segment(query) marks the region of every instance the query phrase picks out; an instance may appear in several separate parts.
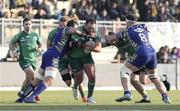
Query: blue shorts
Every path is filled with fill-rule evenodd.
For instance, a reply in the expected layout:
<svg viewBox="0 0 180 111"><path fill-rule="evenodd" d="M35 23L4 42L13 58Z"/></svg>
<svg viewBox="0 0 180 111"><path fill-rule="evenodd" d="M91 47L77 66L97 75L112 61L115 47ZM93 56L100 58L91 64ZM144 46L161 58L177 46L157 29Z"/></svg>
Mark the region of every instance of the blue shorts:
<svg viewBox="0 0 180 111"><path fill-rule="evenodd" d="M42 59L41 66L40 67L44 70L46 69L44 68L51 66L57 68L58 68L58 66L59 58L57 57L52 56L52 54L48 51L47 51L42 55Z"/></svg>
<svg viewBox="0 0 180 111"><path fill-rule="evenodd" d="M128 62L133 65L137 67L138 68L142 68L144 66L148 69L155 69L157 66L157 60L156 53L149 55L142 55L134 54L134 55L129 57Z"/></svg>

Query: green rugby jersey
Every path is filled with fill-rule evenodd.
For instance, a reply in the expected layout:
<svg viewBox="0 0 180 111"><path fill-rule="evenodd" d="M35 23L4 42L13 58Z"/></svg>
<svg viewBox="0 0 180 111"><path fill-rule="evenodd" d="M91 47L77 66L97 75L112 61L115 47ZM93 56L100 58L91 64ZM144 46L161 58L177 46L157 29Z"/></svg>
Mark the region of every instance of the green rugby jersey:
<svg viewBox="0 0 180 111"><path fill-rule="evenodd" d="M52 43L54 37L58 30L58 28L56 28L52 29L49 33L48 38L48 40Z"/></svg>
<svg viewBox="0 0 180 111"><path fill-rule="evenodd" d="M37 34L34 32L32 32L28 34L23 31L17 34L12 38L11 43L14 44L18 43L19 48L20 52L19 58L22 59L31 61L35 61L37 57L37 53L38 54L36 50L36 49L38 45L38 44L42 44L42 38L39 37L38 34Z"/></svg>
<svg viewBox="0 0 180 111"><path fill-rule="evenodd" d="M72 47L72 48L69 53L69 56L75 58L80 58L88 55L92 53L91 52L87 53L85 52L84 48L78 47ZM77 35L72 35L71 38L73 41L78 41L79 40L83 42L90 41L85 38L81 37ZM100 43L101 41L100 35L99 32L96 31L96 36L95 41L96 43ZM83 32L84 30L84 26L81 26L77 28L79 31Z"/></svg>
<svg viewBox="0 0 180 111"><path fill-rule="evenodd" d="M131 43L130 40L127 30L128 29L123 29L121 33L122 33L121 36L122 34L122 39L116 44L116 48L117 47L119 52L127 52L129 56L130 55L131 55L135 53L136 49L132 44L129 43Z"/></svg>

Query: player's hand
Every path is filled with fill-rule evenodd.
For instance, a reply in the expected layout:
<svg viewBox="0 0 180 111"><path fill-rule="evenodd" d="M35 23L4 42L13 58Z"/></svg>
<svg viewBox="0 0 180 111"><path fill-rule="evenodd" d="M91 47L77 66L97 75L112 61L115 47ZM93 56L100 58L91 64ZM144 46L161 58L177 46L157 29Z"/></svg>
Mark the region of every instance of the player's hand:
<svg viewBox="0 0 180 111"><path fill-rule="evenodd" d="M19 56L16 50L14 50L13 52L12 50L12 55L14 58L18 58Z"/></svg>
<svg viewBox="0 0 180 111"><path fill-rule="evenodd" d="M101 30L101 35L103 36L108 35L108 31L106 26L103 26Z"/></svg>
<svg viewBox="0 0 180 111"><path fill-rule="evenodd" d="M44 50L41 48L36 48L37 53L38 52L42 52Z"/></svg>
<svg viewBox="0 0 180 111"><path fill-rule="evenodd" d="M88 49L92 50L93 49L96 47L96 43L93 41L89 41L85 43L85 48Z"/></svg>

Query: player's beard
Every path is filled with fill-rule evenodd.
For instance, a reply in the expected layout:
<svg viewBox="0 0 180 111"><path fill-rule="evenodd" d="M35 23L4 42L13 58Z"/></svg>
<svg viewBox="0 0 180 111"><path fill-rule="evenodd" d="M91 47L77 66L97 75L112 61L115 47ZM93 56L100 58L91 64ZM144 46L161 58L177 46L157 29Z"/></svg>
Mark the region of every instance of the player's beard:
<svg viewBox="0 0 180 111"><path fill-rule="evenodd" d="M28 26L25 30L26 33L30 33L31 32L31 28L29 27Z"/></svg>

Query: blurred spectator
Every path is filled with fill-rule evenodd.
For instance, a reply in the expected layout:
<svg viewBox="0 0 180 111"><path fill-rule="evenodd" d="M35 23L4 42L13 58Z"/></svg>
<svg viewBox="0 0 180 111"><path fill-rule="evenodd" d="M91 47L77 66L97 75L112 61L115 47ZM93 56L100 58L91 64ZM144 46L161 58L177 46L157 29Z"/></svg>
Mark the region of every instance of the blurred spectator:
<svg viewBox="0 0 180 111"><path fill-rule="evenodd" d="M169 52L170 50L168 46L163 46L165 47L161 47L157 53L157 59L158 63L169 63L170 61L169 56Z"/></svg>
<svg viewBox="0 0 180 111"><path fill-rule="evenodd" d="M127 4L120 4L119 8L118 9L119 16L122 21L125 21L126 16L129 12L129 7L130 9L129 4L130 3L125 3Z"/></svg>
<svg viewBox="0 0 180 111"><path fill-rule="evenodd" d="M170 53L169 58L171 63L175 63L177 58L177 53L178 49L175 47L173 47Z"/></svg>
<svg viewBox="0 0 180 111"><path fill-rule="evenodd" d="M40 4L39 0L32 0L31 4L34 9L38 9Z"/></svg>
<svg viewBox="0 0 180 111"><path fill-rule="evenodd" d="M91 17L99 21L100 19L99 15L98 14L96 9L94 8L93 7L91 14L88 16Z"/></svg>
<svg viewBox="0 0 180 111"><path fill-rule="evenodd" d="M40 4L39 9L43 9L46 13L47 16L50 16L50 5L48 4L48 0L42 0L44 1Z"/></svg>
<svg viewBox="0 0 180 111"><path fill-rule="evenodd" d="M0 0L0 17L2 17L3 16L4 4L3 0Z"/></svg>
<svg viewBox="0 0 180 111"><path fill-rule="evenodd" d="M145 22L149 20L149 14L148 16L149 10L149 6L148 6L149 4L149 0L138 0L137 3L137 7L139 11L140 16L139 21L141 21Z"/></svg>
<svg viewBox="0 0 180 111"><path fill-rule="evenodd" d="M122 28L121 21L120 17L117 17L116 20L116 24L115 25L116 29L116 33L120 32Z"/></svg>
<svg viewBox="0 0 180 111"><path fill-rule="evenodd" d="M108 13L106 9L102 9L100 13L100 21L108 21L109 19Z"/></svg>
<svg viewBox="0 0 180 111"><path fill-rule="evenodd" d="M15 6L19 7L23 7L26 6L26 0L16 0L17 5Z"/></svg>
<svg viewBox="0 0 180 111"><path fill-rule="evenodd" d="M85 20L87 15L89 14L86 12L86 7L87 3L86 0L82 0L78 3L80 4L76 7L77 13L77 14L80 20Z"/></svg>
<svg viewBox="0 0 180 111"><path fill-rule="evenodd" d="M104 20L102 21L111 20L115 20L118 16L123 21L125 20L125 16L130 13L131 13L135 14L139 21L145 22L150 21L156 22L157 21L164 22L168 21L169 22L176 22L180 21L180 1L176 0L73 0L72 6L67 9L65 7L62 11L56 10L58 9L62 6L57 6L57 2L59 2L59 0L0 0L0 16L1 18L4 12L3 9L17 10L17 12L20 16L21 17L28 16L29 13L32 19L35 12L41 9L42 9L46 12L45 16L48 16L44 18L51 18L58 19L65 15L69 14L69 15L73 16L77 16L80 20L84 20L88 18L88 17L92 15L98 20ZM70 9L75 9L75 12L71 13L66 11ZM23 6L30 7L23 10L18 10ZM97 13L95 17L93 13ZM53 7L59 7L56 9Z"/></svg>
<svg viewBox="0 0 180 111"><path fill-rule="evenodd" d="M9 6L10 10L13 9L17 8L16 7L16 0L9 0Z"/></svg>
<svg viewBox="0 0 180 111"><path fill-rule="evenodd" d="M36 14L35 13L34 19L49 19L51 17L49 17L44 9L40 8Z"/></svg>
<svg viewBox="0 0 180 111"><path fill-rule="evenodd" d="M60 20L62 17L68 15L66 14L67 12L65 8L64 8L60 11L62 12L57 13L56 18L58 20Z"/></svg>
<svg viewBox="0 0 180 111"><path fill-rule="evenodd" d="M177 50L177 55L176 53L177 57L178 58L180 59L180 48L178 49Z"/></svg>
<svg viewBox="0 0 180 111"><path fill-rule="evenodd" d="M74 20L78 21L79 19L79 18L76 13L75 14L76 9L71 9L69 12L68 16L73 20Z"/></svg>
<svg viewBox="0 0 180 111"><path fill-rule="evenodd" d="M6 57L1 59L0 62L17 62L18 60L18 58L17 58L13 56L12 57L12 53L9 48L8 51L6 55ZM17 50L18 55L19 54L19 50Z"/></svg>
<svg viewBox="0 0 180 111"><path fill-rule="evenodd" d="M156 22L157 20L158 22L158 10L157 6L158 8L156 1L154 0L155 1L151 1L149 5L150 9L149 7L150 11L149 9L149 15L150 21Z"/></svg>
<svg viewBox="0 0 180 111"><path fill-rule="evenodd" d="M8 9L7 8L4 12L3 17L6 18L11 18L11 11Z"/></svg>
<svg viewBox="0 0 180 111"><path fill-rule="evenodd" d="M116 2L112 2L112 4L109 10L109 13L110 19L114 20L119 16L118 7L117 3Z"/></svg>

